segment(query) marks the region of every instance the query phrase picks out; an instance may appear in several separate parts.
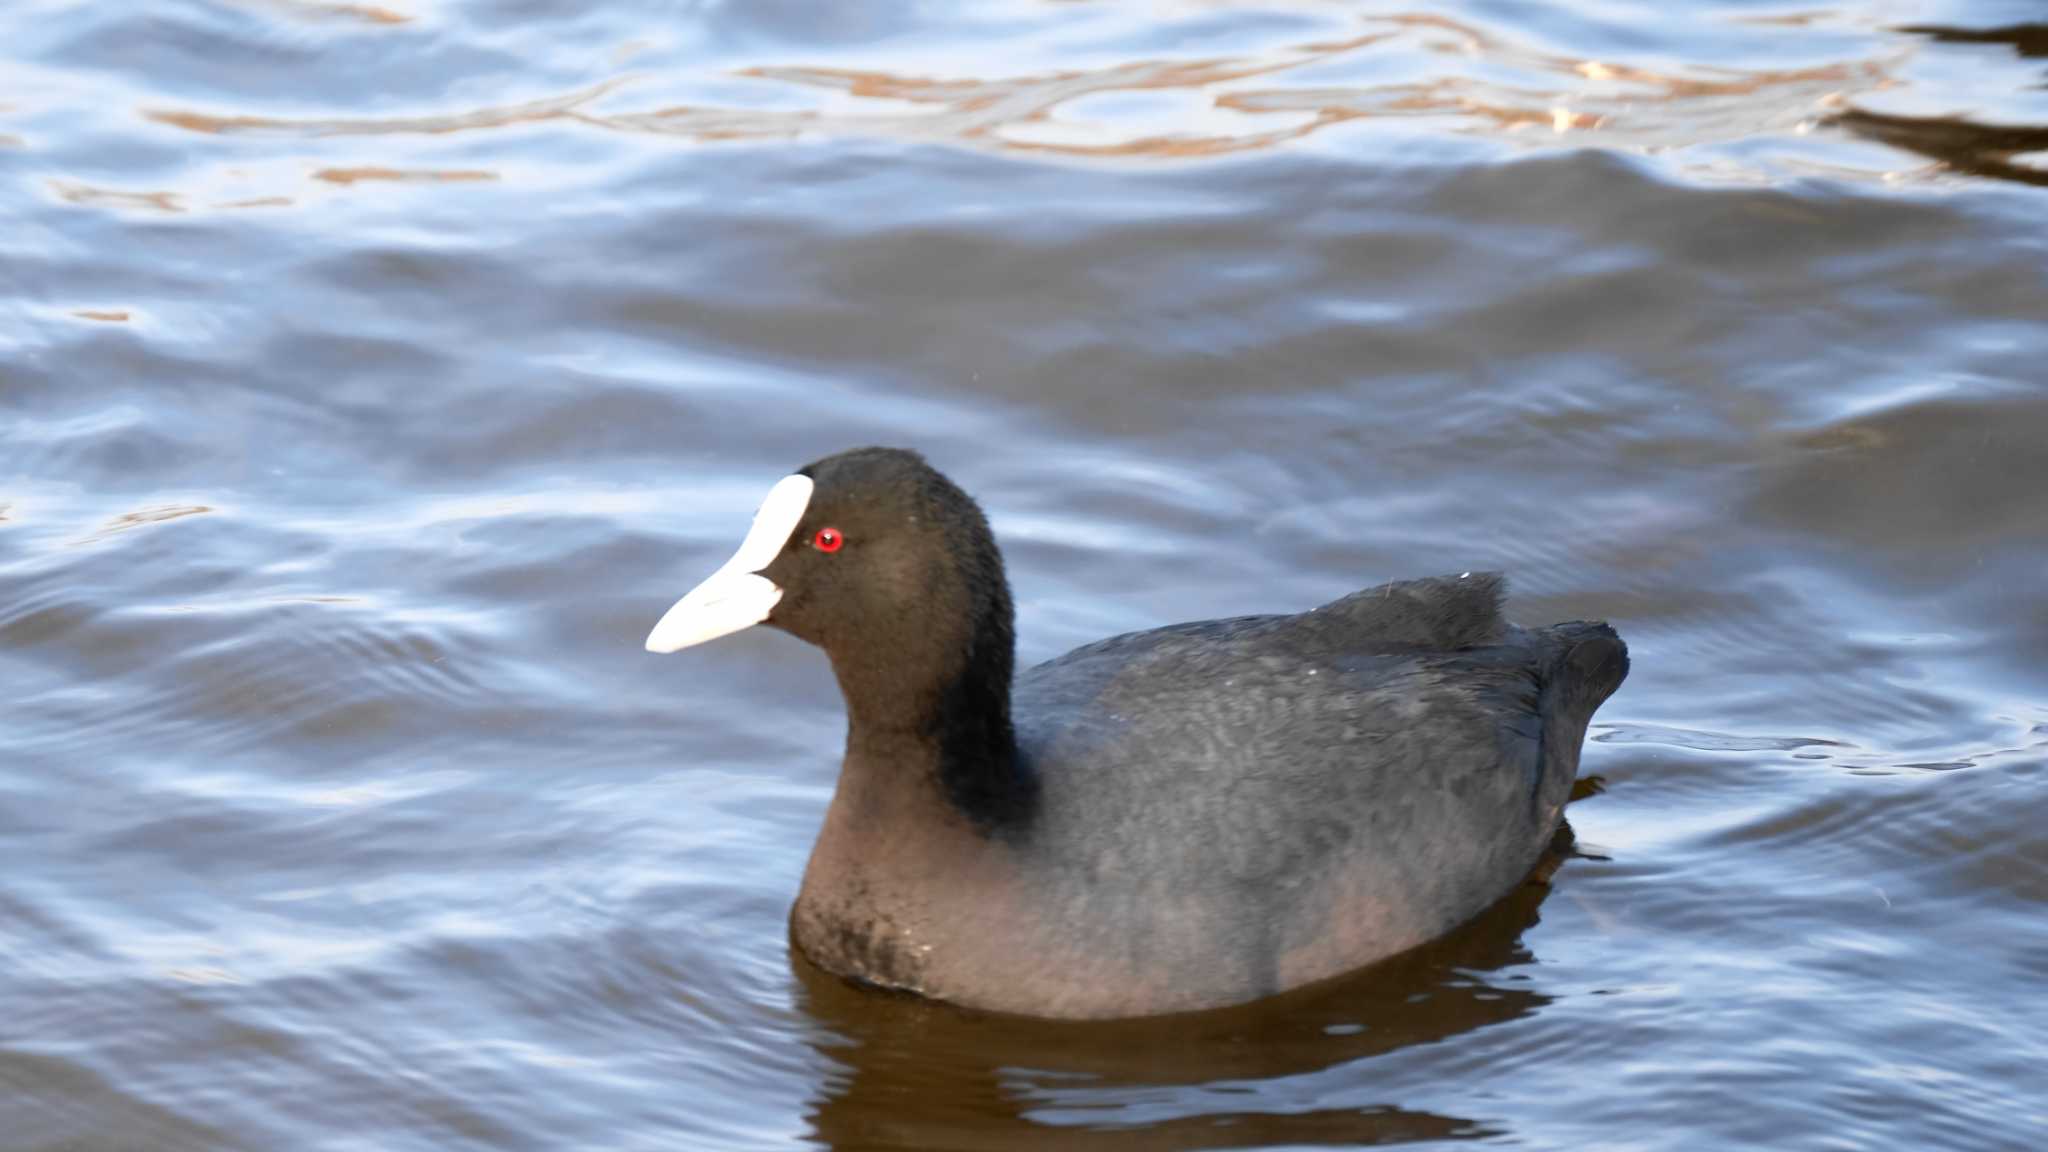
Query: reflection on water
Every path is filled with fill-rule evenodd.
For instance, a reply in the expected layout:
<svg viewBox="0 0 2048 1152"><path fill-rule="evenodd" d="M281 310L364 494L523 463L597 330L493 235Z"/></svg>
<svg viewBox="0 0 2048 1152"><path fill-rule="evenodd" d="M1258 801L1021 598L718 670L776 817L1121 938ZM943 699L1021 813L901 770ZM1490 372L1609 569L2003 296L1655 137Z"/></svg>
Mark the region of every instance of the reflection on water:
<svg viewBox="0 0 2048 1152"><path fill-rule="evenodd" d="M51 189L66 202L82 206L148 210L165 213L179 213L185 210L177 193L169 191L137 192L97 187L65 181L51 181Z"/></svg>
<svg viewBox="0 0 2048 1152"><path fill-rule="evenodd" d="M1903 117L1853 110L1836 117L1833 122L1853 132L1895 147L1923 154L1955 172L2048 187L2048 127L2007 127L1979 124L1953 117ZM2031 165L2018 159L2033 153Z"/></svg>
<svg viewBox="0 0 2048 1152"><path fill-rule="evenodd" d="M825 97L792 107L772 93L757 97L756 105L693 103L634 110L632 93L652 80L631 72L551 98L418 116L297 118L152 107L144 115L159 124L209 134L320 137L463 133L551 123L682 138L695 142L772 141L827 136L877 137L1084 157L1187 158L1271 149L1342 124L1386 120L1420 121L1435 130L1493 137L1521 146L1595 147L1664 153L1774 135L1802 136L1819 124L1834 124L1976 174L2033 181L2039 173L2007 162L2012 153L2040 147L2033 129L1995 129L1956 118L1922 122L1854 110L1856 97L1901 86L1911 46L1895 42L1873 47L1857 58L1789 68L1647 65L1547 51L1505 31L1436 14L1398 13L1353 18L1345 34L1269 46L1257 54L1111 61L1096 67L999 76L778 64L738 67L731 76ZM2037 26L1979 32L1913 28L1942 42L1985 43L2007 38L2024 52ZM1724 159L1685 165L1697 171L1728 171ZM1331 76L1384 77L1376 82L1329 83ZM159 208L163 193L129 195ZM120 204L119 193L100 193L97 203Z"/></svg>
<svg viewBox="0 0 2048 1152"><path fill-rule="evenodd" d="M1803 127L1854 93L1890 83L1883 60L1875 59L1788 70L1699 69L1679 74L1537 50L1510 37L1436 14L1364 16L1355 35L1282 46L1252 56L1124 61L1097 68L1000 77L938 76L794 65L740 68L735 75L832 94L843 99L827 106L788 109L679 104L646 111L599 111L590 105L632 77L547 100L423 117L303 120L158 109L147 114L163 124L201 132L311 135L445 133L560 120L613 130L681 136L698 141L774 140L817 134L892 137L1084 156L1192 157L1268 148L1350 121L1393 117L1438 119L1446 129L1517 136L1534 130L1536 143L1577 131L1601 134L1573 145L1660 148ZM1321 70L1406 72L1416 59L1451 62L1454 75L1372 85L1269 87L1270 81ZM1129 95L1158 95L1175 101L1163 109L1115 101ZM1171 122L1171 132L1149 134L1147 120Z"/></svg>
<svg viewBox="0 0 2048 1152"><path fill-rule="evenodd" d="M367 181L442 183L454 183L498 180L498 173L478 170L416 170L406 171L377 167L359 167L355 168L323 168L312 174L314 179L344 186Z"/></svg>
<svg viewBox="0 0 2048 1152"><path fill-rule="evenodd" d="M252 115L213 116L196 112L153 109L144 112L149 120L189 131L220 135L347 136L361 135L446 134L578 118L576 110L622 85L623 81L611 81L562 96L510 105L487 107L459 113L382 119L355 119L347 118L299 120Z"/></svg>
<svg viewBox="0 0 2048 1152"><path fill-rule="evenodd" d="M214 509L203 505L164 505L121 514L101 527L95 532L77 542L83 544L102 539L113 534L191 516L210 513Z"/></svg>
<svg viewBox="0 0 2048 1152"><path fill-rule="evenodd" d="M2048 58L2048 23L2025 23L1998 27L1976 28L1947 27L1934 25L1909 25L1902 27L1900 31L1927 37L1940 43L1957 44L2008 45L2022 58Z"/></svg>
<svg viewBox="0 0 2048 1152"><path fill-rule="evenodd" d="M1430 947L1366 971L1260 1003L1164 1020L1074 1025L985 1016L856 989L808 964L792 949L806 1011L829 1031L818 1041L822 1052L847 1070L810 1109L814 1135L830 1148L1024 1150L1048 1147L1123 1150L1372 1145L1505 1135L1484 1121L1414 1110L1376 1091L1373 1058L1526 1017L1549 1001L1514 972L1534 960L1522 942L1549 890L1546 878L1572 846L1567 825L1544 869L1473 923ZM1269 1099L1288 1095L1288 1083L1341 1085L1342 1107L1276 1110Z"/></svg>
<svg viewBox="0 0 2048 1152"><path fill-rule="evenodd" d="M326 0L229 0L229 2L272 8L282 13L302 19L334 19L353 20L382 25L396 25L410 22L414 17L391 8L372 5L330 2Z"/></svg>
<svg viewBox="0 0 2048 1152"><path fill-rule="evenodd" d="M1920 117L1851 109L1832 119L1833 123L1862 136L1929 157L1954 172L2048 187L2048 125L2032 126L1981 122L1958 116ZM2048 58L2048 24L2023 24L1979 29L1918 25L1900 29L1945 44L2010 46L2019 58Z"/></svg>

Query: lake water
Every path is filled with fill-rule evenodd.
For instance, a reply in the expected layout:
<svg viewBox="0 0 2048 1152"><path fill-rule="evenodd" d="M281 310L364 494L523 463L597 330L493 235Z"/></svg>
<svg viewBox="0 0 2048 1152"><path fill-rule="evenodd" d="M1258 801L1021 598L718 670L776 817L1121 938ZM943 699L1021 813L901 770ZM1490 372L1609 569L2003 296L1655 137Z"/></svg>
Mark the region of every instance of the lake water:
<svg viewBox="0 0 2048 1152"><path fill-rule="evenodd" d="M10 1149L1181 1149L1488 1141L1538 1148L2033 1149L2048 1143L2048 38L2038 2L1349 5L1301 0L939 5L528 0L15 0L0 11L0 1146ZM730 552L767 484L814 456L870 441L918 447L984 501L1011 563L1024 661L1122 630L1225 614L1299 609L1382 579L1495 567L1511 573L1516 619L1610 618L1632 644L1635 669L1587 743L1573 857L1441 946L1322 988L1210 1016L1082 1028L993 1019L848 989L790 957L784 918L832 785L844 721L820 654L764 629L662 659L640 643L666 605Z"/></svg>

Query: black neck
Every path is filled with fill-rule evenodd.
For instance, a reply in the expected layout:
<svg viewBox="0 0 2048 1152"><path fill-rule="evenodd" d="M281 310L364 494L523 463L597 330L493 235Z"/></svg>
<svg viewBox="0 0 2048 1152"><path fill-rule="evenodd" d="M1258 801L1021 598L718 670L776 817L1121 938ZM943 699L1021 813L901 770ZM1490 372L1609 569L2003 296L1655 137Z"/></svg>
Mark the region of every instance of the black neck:
<svg viewBox="0 0 2048 1152"><path fill-rule="evenodd" d="M848 710L850 749L883 762L882 771L908 773L923 778L911 786L934 786L947 805L987 835L1016 836L1028 826L1036 804L1036 782L1018 754L1009 706L1014 656L1007 595L981 607L959 638L928 635L924 654L896 651L882 661L833 660Z"/></svg>
<svg viewBox="0 0 2048 1152"><path fill-rule="evenodd" d="M952 805L986 831L1020 830L1029 820L1036 797L1035 779L1030 776L1018 755L1010 710L1013 655L1008 628L1004 628L998 645L993 637L978 637L963 670L941 689L935 728L940 753L938 779Z"/></svg>

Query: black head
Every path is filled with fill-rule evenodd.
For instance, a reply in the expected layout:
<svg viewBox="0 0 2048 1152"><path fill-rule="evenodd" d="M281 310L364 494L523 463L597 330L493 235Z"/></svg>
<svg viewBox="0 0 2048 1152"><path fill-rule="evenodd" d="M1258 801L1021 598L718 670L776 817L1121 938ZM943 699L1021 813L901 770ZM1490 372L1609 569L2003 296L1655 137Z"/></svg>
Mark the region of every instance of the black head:
<svg viewBox="0 0 2048 1152"><path fill-rule="evenodd" d="M1008 709L1014 655L1012 606L1000 553L979 506L913 451L863 447L820 459L777 484L757 514L753 528L734 559L676 604L648 638L651 651L673 651L758 623L767 623L826 650L848 706L850 750L875 742L917 740L934 752L954 800L977 817L1012 804L1014 743Z"/></svg>
<svg viewBox="0 0 2048 1152"><path fill-rule="evenodd" d="M864 447L826 457L797 471L815 484L804 514L779 555L759 572L784 593L765 622L825 649L842 670L908 662L955 666L969 661L977 641L998 641L1006 662L1010 654L1011 604L1000 554L981 510L971 498L912 451Z"/></svg>

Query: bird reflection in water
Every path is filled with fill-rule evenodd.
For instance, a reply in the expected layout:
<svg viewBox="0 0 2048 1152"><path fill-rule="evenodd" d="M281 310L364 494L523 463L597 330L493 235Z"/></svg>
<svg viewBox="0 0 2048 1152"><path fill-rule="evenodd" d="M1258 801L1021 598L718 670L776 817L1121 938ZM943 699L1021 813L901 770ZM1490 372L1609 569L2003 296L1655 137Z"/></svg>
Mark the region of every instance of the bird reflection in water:
<svg viewBox="0 0 2048 1152"><path fill-rule="evenodd" d="M833 1148L1069 1149L1084 1152L1298 1145L1351 1146L1501 1136L1486 1122L1383 1104L1305 1111L1291 1106L1297 1094L1273 1090L1271 1108L1259 1108L1260 1099L1288 1078L1316 1075L1529 1016L1551 1000L1509 974L1534 960L1521 938L1535 924L1553 872L1576 851L1567 823L1530 879L1461 930L1420 949L1325 984L1228 1009L1145 1020L1077 1023L990 1016L847 984L791 952L802 1007L820 1027L812 1042L844 1074L830 1078L808 1112L814 1138ZM1348 1071L1368 1095L1374 1073L1362 1066ZM1580 780L1580 796L1598 790L1594 778Z"/></svg>

